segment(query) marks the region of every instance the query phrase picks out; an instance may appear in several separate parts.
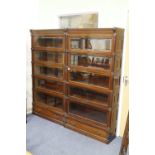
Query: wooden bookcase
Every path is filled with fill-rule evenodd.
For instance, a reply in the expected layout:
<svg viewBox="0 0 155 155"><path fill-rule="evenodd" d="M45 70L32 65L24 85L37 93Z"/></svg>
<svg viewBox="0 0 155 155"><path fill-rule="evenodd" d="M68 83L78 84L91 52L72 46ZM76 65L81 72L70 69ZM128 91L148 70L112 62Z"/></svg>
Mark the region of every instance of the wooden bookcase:
<svg viewBox="0 0 155 155"><path fill-rule="evenodd" d="M122 50L123 48L124 30L119 28L97 28L95 29L62 29L40 30L31 30L32 42L32 59L33 93L33 113L60 124L66 127L81 133L99 140L103 142L108 143L115 137L119 92L121 73Z"/></svg>

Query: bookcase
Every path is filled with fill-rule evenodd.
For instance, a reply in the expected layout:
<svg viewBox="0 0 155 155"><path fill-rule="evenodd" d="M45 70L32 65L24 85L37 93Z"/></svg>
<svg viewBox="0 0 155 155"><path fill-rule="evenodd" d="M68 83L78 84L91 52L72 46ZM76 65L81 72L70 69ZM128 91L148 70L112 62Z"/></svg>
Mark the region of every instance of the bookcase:
<svg viewBox="0 0 155 155"><path fill-rule="evenodd" d="M36 30L31 30L32 44L32 62L33 96L33 113L40 116L62 125L68 128L106 143L112 141L115 136L116 128L119 93L121 74L121 68L123 44L124 34L124 30L120 28L95 28L91 29L58 29Z"/></svg>

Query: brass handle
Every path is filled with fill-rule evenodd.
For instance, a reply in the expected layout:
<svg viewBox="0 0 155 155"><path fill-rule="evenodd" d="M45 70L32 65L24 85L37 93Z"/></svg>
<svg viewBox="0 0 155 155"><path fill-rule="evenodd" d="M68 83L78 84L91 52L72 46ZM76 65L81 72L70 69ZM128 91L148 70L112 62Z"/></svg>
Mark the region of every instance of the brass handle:
<svg viewBox="0 0 155 155"><path fill-rule="evenodd" d="M125 86L127 86L129 82L128 76L124 76L123 79L123 83L124 81Z"/></svg>

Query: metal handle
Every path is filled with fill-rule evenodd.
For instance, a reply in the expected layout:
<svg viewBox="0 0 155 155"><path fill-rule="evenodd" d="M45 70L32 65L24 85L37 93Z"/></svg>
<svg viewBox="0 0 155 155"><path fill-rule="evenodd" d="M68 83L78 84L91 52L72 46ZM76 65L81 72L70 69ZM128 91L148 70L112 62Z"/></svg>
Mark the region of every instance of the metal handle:
<svg viewBox="0 0 155 155"><path fill-rule="evenodd" d="M124 76L123 79L123 83L124 81L125 86L127 86L129 82L129 80L128 76Z"/></svg>

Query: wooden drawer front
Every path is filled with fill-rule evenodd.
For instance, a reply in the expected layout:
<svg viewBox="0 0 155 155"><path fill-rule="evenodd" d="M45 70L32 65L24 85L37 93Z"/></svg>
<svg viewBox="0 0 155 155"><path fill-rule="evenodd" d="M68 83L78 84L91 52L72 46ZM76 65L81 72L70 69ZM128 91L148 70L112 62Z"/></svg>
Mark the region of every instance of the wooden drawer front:
<svg viewBox="0 0 155 155"><path fill-rule="evenodd" d="M68 127L72 129L77 131L86 135L88 135L94 138L98 139L102 141L106 141L106 138L107 140L109 134L107 134L109 133L103 130L98 129L87 125L83 123L81 123L77 121L76 121L73 119L68 118L67 120L66 127Z"/></svg>
<svg viewBox="0 0 155 155"><path fill-rule="evenodd" d="M50 51L50 50L53 51L64 51L65 49L65 44L64 35L36 35L32 36L32 47L35 49L45 50Z"/></svg>
<svg viewBox="0 0 155 155"><path fill-rule="evenodd" d="M34 110L34 113L46 118L51 120L54 121L58 122L63 124L63 115L53 112L49 109L48 109L45 107L37 105L34 105L33 112Z"/></svg>

